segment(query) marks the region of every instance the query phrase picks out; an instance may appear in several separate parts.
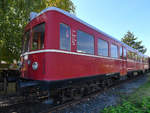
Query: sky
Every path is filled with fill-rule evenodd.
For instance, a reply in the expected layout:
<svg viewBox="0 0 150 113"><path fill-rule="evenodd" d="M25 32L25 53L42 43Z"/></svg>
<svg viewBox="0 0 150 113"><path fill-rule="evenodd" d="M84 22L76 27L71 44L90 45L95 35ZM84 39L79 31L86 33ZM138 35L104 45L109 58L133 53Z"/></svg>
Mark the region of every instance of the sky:
<svg viewBox="0 0 150 113"><path fill-rule="evenodd" d="M143 43L142 43L147 49L146 55L150 56L150 0L72 0L72 1L76 7L76 16L82 20L92 25L110 35L120 40L127 32L128 31L129 31L133 32L136 37L138 37L139 42L141 39Z"/></svg>

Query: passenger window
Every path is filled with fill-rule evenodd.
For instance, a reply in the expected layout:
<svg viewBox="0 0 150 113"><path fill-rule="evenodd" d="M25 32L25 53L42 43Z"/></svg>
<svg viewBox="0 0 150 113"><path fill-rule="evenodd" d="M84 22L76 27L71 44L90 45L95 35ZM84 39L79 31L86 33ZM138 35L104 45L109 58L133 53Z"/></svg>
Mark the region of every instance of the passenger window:
<svg viewBox="0 0 150 113"><path fill-rule="evenodd" d="M123 58L123 47L120 47L120 58Z"/></svg>
<svg viewBox="0 0 150 113"><path fill-rule="evenodd" d="M128 59L132 59L132 52L128 50L127 53Z"/></svg>
<svg viewBox="0 0 150 113"><path fill-rule="evenodd" d="M70 50L71 48L71 44L70 46L71 41L70 34L70 27L64 24L60 24L60 48L64 50Z"/></svg>
<svg viewBox="0 0 150 113"><path fill-rule="evenodd" d="M98 39L98 55L104 56L108 56L108 45L107 41L101 40L103 39Z"/></svg>
<svg viewBox="0 0 150 113"><path fill-rule="evenodd" d="M118 58L118 49L117 45L111 44L111 57L116 58Z"/></svg>
<svg viewBox="0 0 150 113"><path fill-rule="evenodd" d="M34 27L32 33L32 50L34 50L43 49L44 47L44 42L45 28L45 24L43 23L44 24L40 24Z"/></svg>
<svg viewBox="0 0 150 113"><path fill-rule="evenodd" d="M127 51L125 47L124 50L124 59L127 59Z"/></svg>
<svg viewBox="0 0 150 113"><path fill-rule="evenodd" d="M82 31L78 30L77 33L77 52L87 53L90 54L94 54L94 37L93 36L86 33Z"/></svg>
<svg viewBox="0 0 150 113"><path fill-rule="evenodd" d="M137 61L138 57L137 58L137 53L135 56L135 60Z"/></svg>

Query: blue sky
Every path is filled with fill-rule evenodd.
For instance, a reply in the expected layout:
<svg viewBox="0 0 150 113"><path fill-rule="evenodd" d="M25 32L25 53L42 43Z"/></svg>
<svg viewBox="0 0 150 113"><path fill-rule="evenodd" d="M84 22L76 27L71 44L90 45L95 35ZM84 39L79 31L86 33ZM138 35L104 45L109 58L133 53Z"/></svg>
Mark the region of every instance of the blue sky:
<svg viewBox="0 0 150 113"><path fill-rule="evenodd" d="M150 0L72 0L76 7L76 16L88 23L94 26L112 36L120 40L128 30L129 30L134 33L134 35L138 37L138 39L143 41L143 45L148 49L146 53L146 55L149 55L150 57Z"/></svg>

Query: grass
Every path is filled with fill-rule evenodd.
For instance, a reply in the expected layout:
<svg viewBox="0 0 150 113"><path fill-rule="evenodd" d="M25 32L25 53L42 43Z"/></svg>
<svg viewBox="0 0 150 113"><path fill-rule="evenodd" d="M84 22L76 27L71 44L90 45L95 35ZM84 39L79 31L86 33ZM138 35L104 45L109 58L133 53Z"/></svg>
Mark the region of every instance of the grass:
<svg viewBox="0 0 150 113"><path fill-rule="evenodd" d="M150 72L148 75L147 73L148 79L148 81L142 85L142 86L135 90L135 92L127 96L121 96L122 98L122 104L120 104L116 106L111 106L107 108L103 108L105 109L100 112L105 113L150 113Z"/></svg>

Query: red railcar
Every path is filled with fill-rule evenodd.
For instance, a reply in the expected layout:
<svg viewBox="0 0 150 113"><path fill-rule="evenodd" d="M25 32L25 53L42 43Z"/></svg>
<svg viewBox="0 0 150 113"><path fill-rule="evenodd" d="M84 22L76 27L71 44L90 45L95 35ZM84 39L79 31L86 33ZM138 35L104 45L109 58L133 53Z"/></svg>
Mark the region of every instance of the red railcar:
<svg viewBox="0 0 150 113"><path fill-rule="evenodd" d="M52 7L44 10L40 13L33 19L28 24L25 29L24 43L23 48L23 52L21 56L23 67L22 65L21 72L21 78L25 79L38 81L42 83L46 82L47 83L56 83L75 81L87 79L91 78L105 78L105 76L117 76L119 79L125 77L125 75L131 75L128 73L139 72L143 72L148 70L148 64L147 57L120 41L92 26L83 21L71 14L58 8Z"/></svg>

